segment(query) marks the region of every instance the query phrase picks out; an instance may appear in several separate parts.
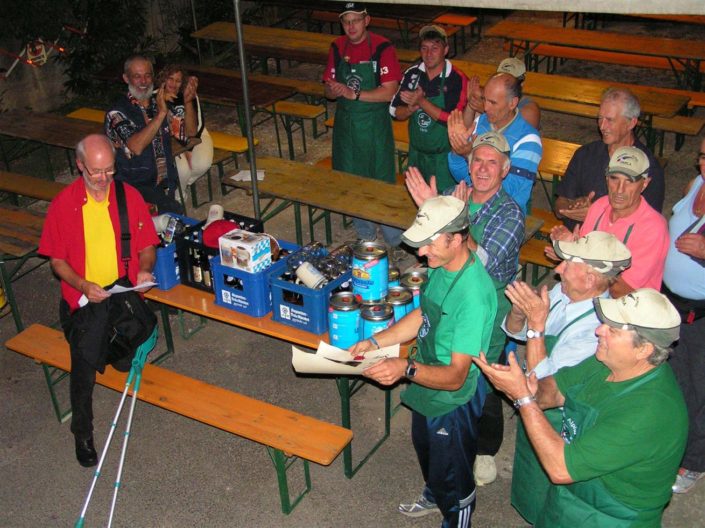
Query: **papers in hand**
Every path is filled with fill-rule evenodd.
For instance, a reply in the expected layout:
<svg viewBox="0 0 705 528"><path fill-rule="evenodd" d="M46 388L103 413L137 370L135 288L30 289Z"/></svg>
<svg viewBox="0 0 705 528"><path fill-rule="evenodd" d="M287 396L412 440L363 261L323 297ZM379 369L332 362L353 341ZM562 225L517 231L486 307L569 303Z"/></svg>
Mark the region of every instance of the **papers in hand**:
<svg viewBox="0 0 705 528"><path fill-rule="evenodd" d="M147 282L141 283L137 286L131 287L126 287L119 285L115 285L110 289L105 291L111 294L116 293L122 293L135 290L140 291L145 290L157 285L158 283L150 281L151 282ZM87 305L89 301L85 294L79 298L78 303L79 307L83 307Z"/></svg>
<svg viewBox="0 0 705 528"><path fill-rule="evenodd" d="M244 181L246 182L251 181L251 170L241 170L230 177L231 180L236 181ZM265 170L257 170L257 180L262 181L265 176Z"/></svg>
<svg viewBox="0 0 705 528"><path fill-rule="evenodd" d="M300 373L327 374L361 375L363 370L388 357L399 357L399 344L367 352L363 360L355 360L347 350L341 349L320 341L318 349L315 353L305 352L292 345L292 365L295 371Z"/></svg>

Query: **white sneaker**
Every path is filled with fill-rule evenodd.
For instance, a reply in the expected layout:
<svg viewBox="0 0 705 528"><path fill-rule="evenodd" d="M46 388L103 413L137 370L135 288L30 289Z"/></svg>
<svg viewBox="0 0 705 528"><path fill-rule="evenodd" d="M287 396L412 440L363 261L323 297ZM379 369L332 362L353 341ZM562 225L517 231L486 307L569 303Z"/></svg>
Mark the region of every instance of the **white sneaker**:
<svg viewBox="0 0 705 528"><path fill-rule="evenodd" d="M406 516L414 518L424 516L436 512L440 512L440 510L436 504L426 499L422 494L414 503L403 503L399 504L398 511Z"/></svg>
<svg viewBox="0 0 705 528"><path fill-rule="evenodd" d="M495 481L497 477L497 471L494 457L489 455L478 455L476 458L473 469L476 486L481 486L489 484Z"/></svg>

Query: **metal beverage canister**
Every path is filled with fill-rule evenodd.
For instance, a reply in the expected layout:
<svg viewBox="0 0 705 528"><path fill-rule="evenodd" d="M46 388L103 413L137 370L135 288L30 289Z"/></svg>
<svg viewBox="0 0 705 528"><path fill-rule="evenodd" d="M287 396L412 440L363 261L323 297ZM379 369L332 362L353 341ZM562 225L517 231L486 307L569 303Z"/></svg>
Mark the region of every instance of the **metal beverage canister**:
<svg viewBox="0 0 705 528"><path fill-rule="evenodd" d="M414 309L413 304L413 293L408 289L401 286L390 287L385 301L393 308L395 322L400 321L403 317Z"/></svg>
<svg viewBox="0 0 705 528"><path fill-rule="evenodd" d="M345 350L360 340L360 306L352 292L341 292L331 295L329 309L329 338L332 345Z"/></svg>
<svg viewBox="0 0 705 528"><path fill-rule="evenodd" d="M399 283L400 275L400 270L396 267L390 267L388 273L388 288L396 287L400 286L400 281Z"/></svg>
<svg viewBox="0 0 705 528"><path fill-rule="evenodd" d="M372 242L361 242L354 247L352 263L352 270L353 292L360 301L379 301L386 297L388 290L388 260L386 248L382 245Z"/></svg>
<svg viewBox="0 0 705 528"><path fill-rule="evenodd" d="M394 312L392 306L385 303L379 304L369 305L362 308L361 312L360 339L366 339L373 335L390 327L394 322Z"/></svg>
<svg viewBox="0 0 705 528"><path fill-rule="evenodd" d="M413 296L413 308L418 308L420 305L420 295L421 287L427 280L427 276L425 273L418 271L412 271L402 276L400 280L400 285L410 290Z"/></svg>

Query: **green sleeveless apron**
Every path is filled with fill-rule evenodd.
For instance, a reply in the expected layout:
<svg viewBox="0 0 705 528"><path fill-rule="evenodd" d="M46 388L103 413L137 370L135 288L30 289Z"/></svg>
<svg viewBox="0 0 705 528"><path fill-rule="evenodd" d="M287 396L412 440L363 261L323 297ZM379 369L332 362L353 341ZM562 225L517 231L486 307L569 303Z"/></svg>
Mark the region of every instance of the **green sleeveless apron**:
<svg viewBox="0 0 705 528"><path fill-rule="evenodd" d="M590 480L566 485L552 485L548 493L545 504L536 521L536 528L648 528L659 528L663 507L649 509L638 509L622 504L613 497L598 477ZM578 431L583 431L594 424L600 412L595 408L575 400L575 395L582 386L573 386L566 393L563 413L564 421L569 420L578 425ZM640 380L622 391L611 396L611 400L618 398L656 377L658 369L654 369Z"/></svg>
<svg viewBox="0 0 705 528"><path fill-rule="evenodd" d="M552 484L540 463L527 436L522 420L518 420L517 429L511 491L511 503L514 507L529 523L534 524L539 513L542 509L549 490ZM591 308L571 321L556 335L545 335L544 339L547 355L550 356L556 344L565 330L575 323L591 314L594 310ZM563 417L561 407L544 410L545 416L555 431L560 433ZM550 309L549 313L559 304L555 303Z"/></svg>
<svg viewBox="0 0 705 528"><path fill-rule="evenodd" d="M388 108L389 104L384 102L374 103L351 100L340 97L337 102L333 134L332 165L334 169L391 183L395 182L394 144L391 119ZM378 61L351 64L341 58L336 67L336 79L349 87L364 90L372 90L377 88L376 71L379 67ZM347 41L341 57L345 57ZM368 35L368 44L372 53L370 40Z"/></svg>
<svg viewBox="0 0 705 528"><path fill-rule="evenodd" d="M435 175L439 193L456 183L449 170L447 157L450 150L447 127L430 117L423 109L419 108L408 118L408 126L410 142L409 146L408 165L417 167L428 183L431 175ZM444 89L446 77L446 65L444 61L441 77L440 91L437 96L427 98L429 102L443 110L445 106L445 100Z"/></svg>

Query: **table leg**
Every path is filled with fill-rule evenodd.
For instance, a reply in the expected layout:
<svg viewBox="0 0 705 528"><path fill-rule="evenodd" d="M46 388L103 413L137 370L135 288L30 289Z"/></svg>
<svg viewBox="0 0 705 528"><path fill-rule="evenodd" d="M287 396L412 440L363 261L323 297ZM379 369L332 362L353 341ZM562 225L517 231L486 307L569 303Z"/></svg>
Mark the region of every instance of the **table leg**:
<svg viewBox="0 0 705 528"><path fill-rule="evenodd" d="M352 452L352 442L345 447L343 451L344 473L347 478L352 478L355 474L371 457L390 435L391 409L391 389L383 389L385 401L385 430L384 434L367 453L364 457L357 465L353 467ZM358 392L365 382L364 380L358 378L353 380L352 378L345 376L336 377L336 381L341 401L341 425L346 428L352 430L351 421L350 401L353 395Z"/></svg>
<svg viewBox="0 0 705 528"><path fill-rule="evenodd" d="M13 317L18 334L24 329L23 321L22 321L12 287L12 276L15 272L9 272L6 267L6 263L4 260L0 260L0 283L4 290L7 302L10 307L10 311Z"/></svg>
<svg viewBox="0 0 705 528"><path fill-rule="evenodd" d="M155 358L150 362L153 364L159 364L170 356L175 353L174 341L169 318L169 308L166 304L160 303L160 310L162 322L162 328L166 344L166 351Z"/></svg>

